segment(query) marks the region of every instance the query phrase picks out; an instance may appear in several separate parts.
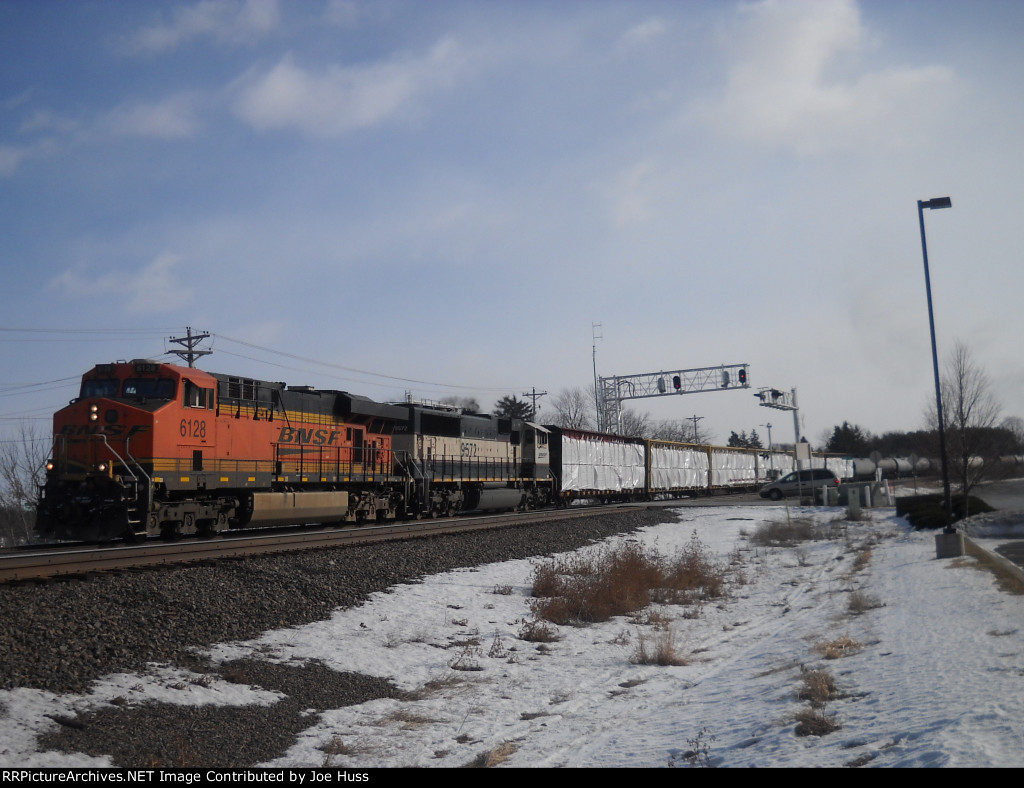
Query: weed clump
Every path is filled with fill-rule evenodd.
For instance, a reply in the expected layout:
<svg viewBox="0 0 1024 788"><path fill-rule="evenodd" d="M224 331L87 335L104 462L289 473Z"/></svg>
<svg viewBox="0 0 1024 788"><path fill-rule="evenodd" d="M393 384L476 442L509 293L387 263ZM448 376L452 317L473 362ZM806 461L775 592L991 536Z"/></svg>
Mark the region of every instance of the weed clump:
<svg viewBox="0 0 1024 788"><path fill-rule="evenodd" d="M725 590L725 571L708 554L695 535L686 547L674 558L666 558L634 542L628 542L587 555L574 555L551 559L536 566L533 573L531 609L535 618L561 625L599 622L638 611L654 601L679 604L721 596Z"/></svg>
<svg viewBox="0 0 1024 788"><path fill-rule="evenodd" d="M848 612L852 615L860 615L870 610L879 608L884 606L882 601L876 596L859 591L854 591L851 595L848 602Z"/></svg>
<svg viewBox="0 0 1024 788"><path fill-rule="evenodd" d="M838 694L834 678L828 671L816 669L805 669L801 675L802 686L798 693L799 699L808 701L813 708L821 708Z"/></svg>
<svg viewBox="0 0 1024 788"><path fill-rule="evenodd" d="M653 638L641 635L635 652L631 660L633 664L664 666L680 666L688 664L688 659L678 652L674 635L669 629L656 634Z"/></svg>
<svg viewBox="0 0 1024 788"><path fill-rule="evenodd" d="M803 542L816 541L822 538L821 530L812 520L796 518L786 522L770 522L760 525L757 529L749 538L751 544L768 547L792 547Z"/></svg>
<svg viewBox="0 0 1024 788"><path fill-rule="evenodd" d="M839 659L857 653L862 647L859 642L847 636L843 636L835 640L816 644L815 643L814 650L826 659Z"/></svg>
<svg viewBox="0 0 1024 788"><path fill-rule="evenodd" d="M837 730L842 727L834 715L829 715L818 709L810 708L800 711L796 716L796 725L795 732L797 736L824 736Z"/></svg>

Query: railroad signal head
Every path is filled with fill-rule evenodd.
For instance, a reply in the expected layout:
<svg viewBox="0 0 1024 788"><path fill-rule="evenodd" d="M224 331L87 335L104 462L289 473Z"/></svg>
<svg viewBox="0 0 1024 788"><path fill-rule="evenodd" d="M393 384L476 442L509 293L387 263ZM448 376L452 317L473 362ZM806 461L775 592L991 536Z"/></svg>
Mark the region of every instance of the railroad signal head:
<svg viewBox="0 0 1024 788"><path fill-rule="evenodd" d="M738 373L738 377L740 385L747 385L747 372L745 368L741 368Z"/></svg>
<svg viewBox="0 0 1024 788"><path fill-rule="evenodd" d="M681 377L678 375L673 376L672 380L674 388L677 391L681 389Z"/></svg>
<svg viewBox="0 0 1024 788"><path fill-rule="evenodd" d="M721 381L722 379L721 387L726 389L729 385L730 379L729 371L723 370L721 374Z"/></svg>

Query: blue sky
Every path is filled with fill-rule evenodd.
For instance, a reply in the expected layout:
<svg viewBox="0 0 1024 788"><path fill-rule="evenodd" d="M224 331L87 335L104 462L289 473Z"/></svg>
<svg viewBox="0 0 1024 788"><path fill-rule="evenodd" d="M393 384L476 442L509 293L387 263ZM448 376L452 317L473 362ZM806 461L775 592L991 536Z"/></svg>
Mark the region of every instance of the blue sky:
<svg viewBox="0 0 1024 788"><path fill-rule="evenodd" d="M487 408L503 394L591 385L593 322L602 324L596 363L602 376L748 362L751 384L798 390L805 431L812 439L846 419L874 432L919 428L933 387L916 200L949 194L954 209L926 214L940 355L963 340L989 372L1007 416L1024 416L1020 299L1024 278L1017 192L1024 179L1024 2L981 0L691 2L336 0L183 2L0 0L0 369L0 430L47 415L75 394L73 379L97 362L162 354L187 325L216 334L206 369L351 391L378 398L474 396ZM747 391L634 402L657 419L699 416L717 441L773 420L777 439L792 439L789 415L760 408Z"/></svg>

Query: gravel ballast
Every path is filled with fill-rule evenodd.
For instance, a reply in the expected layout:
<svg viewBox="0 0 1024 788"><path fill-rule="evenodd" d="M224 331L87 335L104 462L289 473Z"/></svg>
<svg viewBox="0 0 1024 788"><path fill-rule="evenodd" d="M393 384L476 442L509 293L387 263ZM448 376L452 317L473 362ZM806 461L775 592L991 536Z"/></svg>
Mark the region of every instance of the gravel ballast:
<svg viewBox="0 0 1024 788"><path fill-rule="evenodd" d="M358 605L372 593L428 575L459 568L571 550L614 534L677 519L665 510L647 509L487 531L354 547L266 556L214 563L0 587L0 605L6 626L0 634L0 689L31 687L59 694L87 692L92 681L112 673L145 670L147 663L170 663L239 680L282 693L282 701L267 707L194 707L159 704L123 709L114 707L55 721L54 729L39 739L40 749L106 755L118 766L246 766L280 757L299 731L311 726L310 710L324 710L326 697L335 708L377 697L400 697L400 693L381 679L333 672L319 663L284 667L249 660L244 664L204 665L195 654L214 643L251 639L266 631L326 619L334 609Z"/></svg>

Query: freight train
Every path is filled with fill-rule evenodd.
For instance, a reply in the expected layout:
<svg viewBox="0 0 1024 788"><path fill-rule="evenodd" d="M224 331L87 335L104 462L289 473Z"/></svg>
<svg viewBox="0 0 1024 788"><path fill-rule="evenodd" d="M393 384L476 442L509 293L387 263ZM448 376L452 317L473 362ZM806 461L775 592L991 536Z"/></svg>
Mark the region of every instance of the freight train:
<svg viewBox="0 0 1024 788"><path fill-rule="evenodd" d="M211 535L230 529L302 523L358 523L441 516L476 510L526 509L569 504L578 499L637 500L731 489L754 489L794 466L791 456L781 453L626 438L411 402L387 404L345 392L250 379L149 360L99 364L83 375L79 396L55 414L53 450L38 503L36 531L42 538L93 541L151 536ZM828 464L843 478L853 477L852 461Z"/></svg>

